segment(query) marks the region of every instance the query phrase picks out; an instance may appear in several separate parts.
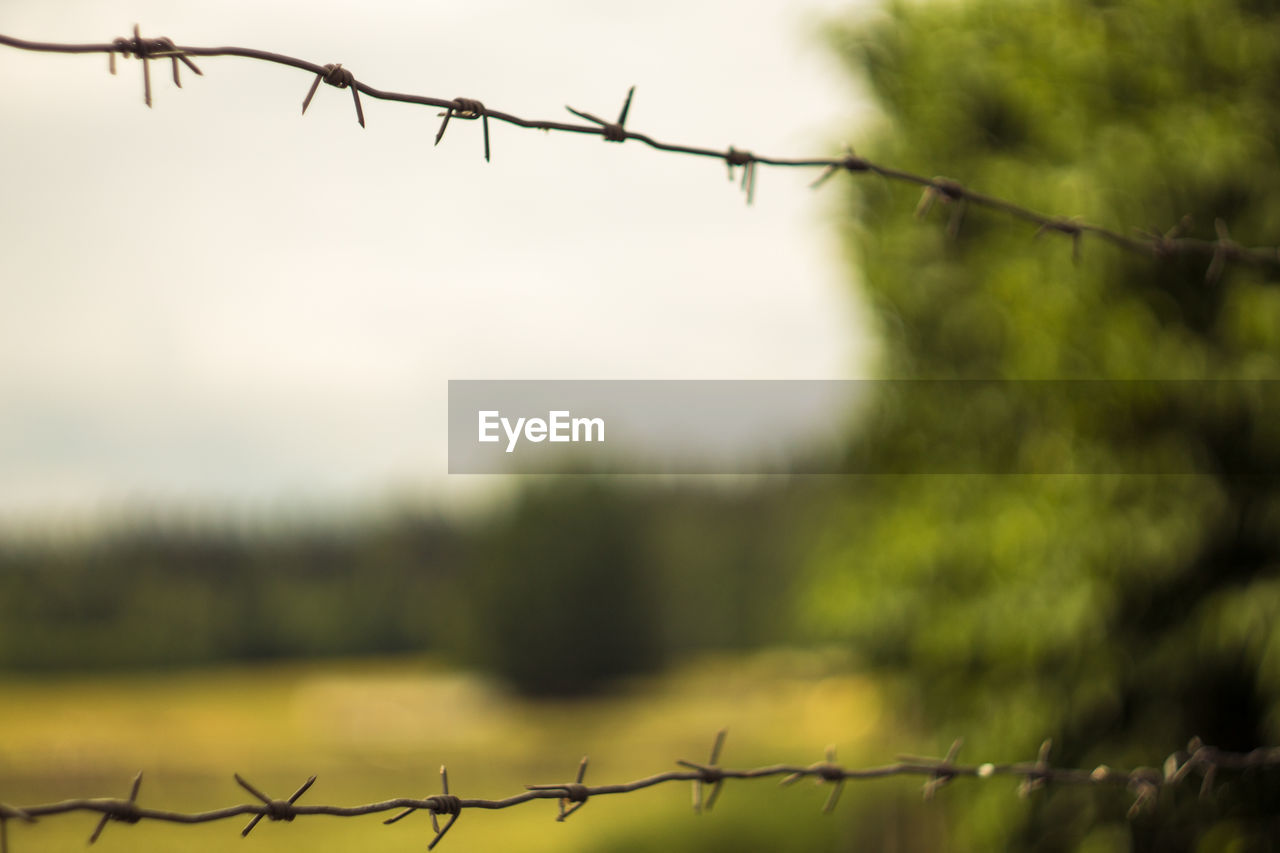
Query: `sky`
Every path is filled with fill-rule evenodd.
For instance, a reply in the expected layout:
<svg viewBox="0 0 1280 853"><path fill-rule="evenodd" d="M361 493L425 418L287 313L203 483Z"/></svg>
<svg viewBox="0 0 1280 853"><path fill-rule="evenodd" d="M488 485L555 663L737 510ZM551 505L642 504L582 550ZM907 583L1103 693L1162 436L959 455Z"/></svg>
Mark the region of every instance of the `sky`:
<svg viewBox="0 0 1280 853"><path fill-rule="evenodd" d="M300 106L313 77L301 71L238 58L201 58L176 90L165 63L152 64L154 109L143 105L140 63L120 58L114 78L104 55L50 55L1 47L0 140L0 526L55 524L132 512L277 512L367 508L405 501L459 506L492 488L492 478L447 475L447 382L451 379L849 379L863 377L870 347L835 226L839 192L808 190L814 172L760 168L751 207L722 163L571 134L549 134L491 122L492 162L484 163L479 123L455 121L437 148L435 109L364 99L367 128L357 125L349 92L322 85L305 117ZM821 21L867 12L836 0L660 0L646 3L544 2L161 2L157 0L5 1L0 33L38 41L104 42L140 29L188 45L254 47L342 65L373 87L449 98L463 96L524 117L573 121L564 105L613 118L631 84L637 87L627 126L665 141L783 156L834 156L868 117L868 106L820 40Z"/></svg>

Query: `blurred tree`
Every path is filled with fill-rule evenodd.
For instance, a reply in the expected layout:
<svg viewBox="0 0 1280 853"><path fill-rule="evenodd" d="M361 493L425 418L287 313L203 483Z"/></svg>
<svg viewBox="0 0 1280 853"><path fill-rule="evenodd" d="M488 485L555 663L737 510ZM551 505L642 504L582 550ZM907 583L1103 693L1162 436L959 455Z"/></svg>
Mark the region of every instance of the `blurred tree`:
<svg viewBox="0 0 1280 853"><path fill-rule="evenodd" d="M532 695L564 695L592 691L616 676L652 670L660 663L659 625L654 574L646 570L641 509L627 492L587 478L552 481L549 486L522 489L506 517L493 520L477 557L471 595L474 612L471 654L481 666L504 678L519 691Z"/></svg>
<svg viewBox="0 0 1280 853"><path fill-rule="evenodd" d="M1154 764L1193 735L1232 750L1280 742L1280 505L1274 477L1280 460L1278 424L1253 418L1246 396L1267 394L1268 387L1167 382L1067 383L1059 380L1264 380L1280 378L1280 289L1273 272L1232 266L1207 283L1205 260L1139 258L1086 239L1081 263L1072 265L1069 240L1032 241L1030 231L1006 217L970 209L951 239L946 204L936 204L927 224L912 221L915 199L898 186L859 175L844 222L882 344L878 373L887 378L1037 380L990 388L963 407L907 383L887 383L850 448L850 471L1090 471L1094 474L860 477L828 519L828 534L811 574L804 615L826 635L853 641L871 663L901 676L902 703L945 744L962 732L974 757L1030 760L1043 737L1053 736L1055 763ZM1246 246L1280 242L1280 101L1280 4L1246 0L1045 0L976 0L966 3L896 3L878 18L834 33L837 48L882 109L873 139L858 150L876 161L933 174L1055 214L1078 214L1118 229L1157 223L1166 228L1194 212L1190 235L1214 239L1216 217ZM1280 845L1280 779L1261 774L1224 789L1206 806L1165 797L1153 814L1126 823L1127 802L1086 791L1050 790L1023 804L996 786L952 796L955 848L1220 850ZM1017 396L1042 399L1032 419ZM1134 475L1149 470L1186 473L1180 476Z"/></svg>

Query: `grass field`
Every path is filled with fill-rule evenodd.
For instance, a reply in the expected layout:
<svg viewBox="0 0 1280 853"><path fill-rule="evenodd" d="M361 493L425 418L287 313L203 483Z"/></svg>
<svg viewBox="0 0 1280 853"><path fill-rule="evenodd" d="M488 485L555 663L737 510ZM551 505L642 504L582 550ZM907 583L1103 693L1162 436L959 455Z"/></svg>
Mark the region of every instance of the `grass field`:
<svg viewBox="0 0 1280 853"><path fill-rule="evenodd" d="M727 766L817 761L828 743L838 746L842 761L878 761L888 757L887 726L876 687L828 655L774 652L750 657L702 660L657 678L630 682L614 694L582 701L532 702L515 698L474 676L456 673L423 659L323 661L137 675L0 680L0 801L18 806L76 797L126 795L134 772L144 771L141 804L192 812L250 801L231 778L237 771L272 796L285 797L312 773L319 778L301 802L351 805L402 796L437 794L439 765L448 764L452 793L496 798L519 792L525 784L568 781L583 754L591 757L587 782L621 782L673 768L675 758L704 759L717 729L730 728L722 763ZM621 797L597 797L569 821L556 824L554 800L499 811L464 811L442 849L547 851L732 848L775 835L774 848L818 833L836 844L849 827L847 819L814 820L826 793L803 785L782 792L768 779L728 786L714 815L692 815L688 785L674 783ZM384 828L378 818L303 817L290 824L261 824L248 840L240 840L241 819L195 826L111 824L95 847L104 851L221 850L250 845L257 850L423 850L432 833L425 813ZM9 823L10 846L17 853L82 849L97 819L84 813L46 818L34 826ZM799 821L818 829L794 832Z"/></svg>

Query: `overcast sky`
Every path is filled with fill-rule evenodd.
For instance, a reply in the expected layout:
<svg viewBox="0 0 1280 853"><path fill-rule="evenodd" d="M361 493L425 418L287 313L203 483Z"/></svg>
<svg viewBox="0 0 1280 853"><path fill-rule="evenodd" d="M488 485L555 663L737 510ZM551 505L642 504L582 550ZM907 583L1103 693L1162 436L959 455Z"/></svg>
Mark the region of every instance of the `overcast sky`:
<svg viewBox="0 0 1280 853"><path fill-rule="evenodd" d="M469 378L857 378L867 355L851 275L841 262L831 216L838 194L809 192L812 171L760 169L751 208L719 162L492 123L493 162L484 163L479 123L455 122L436 149L437 110L365 99L366 130L357 126L349 92L322 86L305 118L299 107L312 79L304 72L237 58L209 58L175 90L164 62L152 65L155 108L143 106L140 63L122 59L113 78L104 55L47 55L0 47L4 132L0 136L0 523L22 525L154 507L246 511L375 506L402 500L459 501L481 478L447 477L446 380ZM256 47L342 65L376 88L468 98L526 117L571 120L563 105L614 118L629 85L638 86L627 126L667 141L785 156L831 155L854 136L866 109L817 36L823 18L857 12L832 0L661 0L642 3L547 0L178 3L155 0L5 1L0 33L36 40L97 43L141 29L183 44Z"/></svg>

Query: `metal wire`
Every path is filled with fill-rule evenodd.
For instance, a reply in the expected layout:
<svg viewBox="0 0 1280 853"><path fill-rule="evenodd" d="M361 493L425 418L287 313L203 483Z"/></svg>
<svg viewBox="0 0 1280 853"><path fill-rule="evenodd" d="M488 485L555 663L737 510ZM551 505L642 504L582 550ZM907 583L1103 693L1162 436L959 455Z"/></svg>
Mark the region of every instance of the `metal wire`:
<svg viewBox="0 0 1280 853"><path fill-rule="evenodd" d="M677 760L686 770L668 771L621 784L587 785L584 781L588 760L582 758L574 781L526 786L523 792L501 799L465 798L450 793L446 768L441 767L442 793L423 798L403 797L353 806L297 804L317 779L313 775L286 799L273 799L237 773L233 779L257 801L203 812L184 813L144 807L137 803L143 774L136 775L127 799L92 798L18 807L0 804L0 851L8 853L7 824L10 819L33 823L39 818L78 812L93 812L102 815L88 842L95 842L109 822L135 823L146 820L192 825L246 816L251 818L241 833L246 836L264 819L289 822L299 817L318 815L352 817L398 811L383 824L395 824L418 810L430 813L434 835L427 848L434 848L467 809L499 810L546 798L558 801L557 821L565 820L594 797L629 793L671 782L693 782L695 812L710 811L725 780L779 777L784 786L808 777L833 786L822 811L832 812L846 782L901 776L924 776L924 798L931 799L941 787L962 776L986 781L1000 776L1021 779L1017 793L1022 797L1046 785L1125 786L1134 797L1129 817L1153 808L1161 790L1181 784L1194 775L1199 775L1201 799L1210 797L1218 772L1280 767L1280 747L1261 748L1247 753L1225 752L1192 739L1185 751L1173 752L1159 769L1144 766L1124 772L1104 765L1091 769L1055 768L1049 764L1050 741L1044 741L1034 762L961 764L956 761L963 742L956 740L943 759L899 755L897 763L865 768L848 768L836 763L834 748L828 748L823 761L807 765L778 764L748 769L729 769L718 764L726 733L723 729L716 735L708 763ZM702 799L704 785L713 786L709 797ZM449 816L442 828L436 817Z"/></svg>
<svg viewBox="0 0 1280 853"><path fill-rule="evenodd" d="M144 78L144 101L152 106L149 60L170 59L174 83L180 87L179 62L197 74L203 74L191 58L226 56L253 59L303 70L316 76L302 106L304 114L321 82L351 90L357 118L362 127L366 124L360 96L445 109L435 142L439 143L451 119L482 120L485 160L490 158L489 120L540 130L596 135L615 144L632 140L662 151L725 161L732 179L734 166L743 167L741 187L749 204L754 200L757 165L825 169L812 185L817 188L838 172L875 174L883 178L920 187L923 193L918 211L926 214L938 200L953 205L947 231L955 237L969 205L993 210L1037 226L1036 237L1048 232L1071 238L1073 259L1079 259L1082 237L1095 238L1119 248L1157 258L1185 255L1207 258L1206 281L1217 282L1229 262L1269 268L1280 268L1280 246L1247 248L1232 240L1224 222L1216 220L1217 239L1207 240L1182 236L1189 224L1188 217L1168 231L1136 230L1133 235L1066 217L1046 215L1001 198L984 194L945 177L929 177L872 162L855 154L850 148L839 158L788 158L765 156L731 146L724 150L663 142L624 127L635 87L631 87L616 123L607 122L591 114L568 107L569 112L592 123L586 125L544 120L531 120L487 107L477 100L462 97L450 99L380 90L360 81L340 64L317 64L298 58L263 50L230 46L216 47L178 46L169 38L143 38L135 24L132 38L117 38L110 43L78 44L35 42L0 34L0 44L24 50L70 54L105 53L110 57L110 70L115 74L115 55L141 60Z"/></svg>

